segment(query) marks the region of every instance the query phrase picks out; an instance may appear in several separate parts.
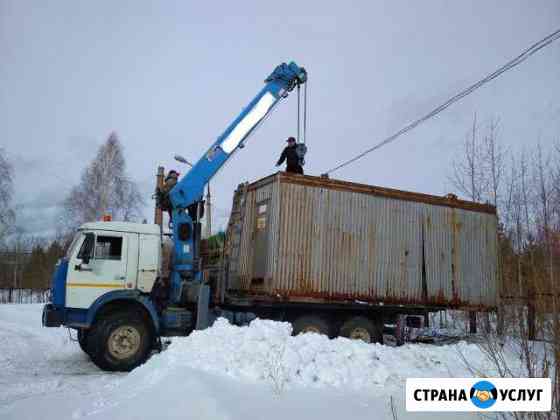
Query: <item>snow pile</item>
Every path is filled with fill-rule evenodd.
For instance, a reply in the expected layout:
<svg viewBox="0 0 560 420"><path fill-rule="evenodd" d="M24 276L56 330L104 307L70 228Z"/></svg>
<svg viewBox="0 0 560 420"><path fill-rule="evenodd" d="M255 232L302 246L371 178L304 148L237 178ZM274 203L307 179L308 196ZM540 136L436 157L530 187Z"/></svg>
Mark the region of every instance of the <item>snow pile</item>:
<svg viewBox="0 0 560 420"><path fill-rule="evenodd" d="M395 348L342 338L330 339L325 336L314 334L292 336L291 324L255 319L249 326L239 327L231 325L224 319L218 319L212 328L202 331L197 331L187 337L175 337L166 351L154 356L132 374L149 377L149 382L157 382L169 372L186 368L199 370L252 383L267 382L277 391L293 387L338 388L357 390L362 392L388 386L403 386L407 377L426 377L449 376L452 370L455 376L469 376L467 370L458 365L459 352L477 360L484 359L477 346L463 342L456 344L454 349L416 344Z"/></svg>
<svg viewBox="0 0 560 420"><path fill-rule="evenodd" d="M183 337L174 338L167 350L155 355L142 366L128 374L101 372L80 349L77 343L70 341L66 329L41 328L41 305L0 305L0 419L5 420L37 420L81 419L94 420L116 419L215 420L259 420L265 417L269 420L301 419L306 418L368 420L372 418L392 420L391 397L399 419L452 418L477 419L476 413L439 413L407 413L404 407L404 385L407 377L472 377L463 363L461 353L476 367L492 375L485 358L476 345L463 342L442 346L411 344L396 348L380 345L372 345L340 338L331 340L323 336L308 334L292 337L290 324L256 319L247 327L232 326L222 319L217 321L212 328Z"/></svg>

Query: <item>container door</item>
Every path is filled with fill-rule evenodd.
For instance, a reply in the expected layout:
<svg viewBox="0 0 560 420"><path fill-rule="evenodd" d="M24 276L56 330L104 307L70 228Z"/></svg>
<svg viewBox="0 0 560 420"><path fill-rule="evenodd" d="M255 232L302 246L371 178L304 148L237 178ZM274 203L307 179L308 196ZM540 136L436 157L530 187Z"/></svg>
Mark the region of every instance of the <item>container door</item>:
<svg viewBox="0 0 560 420"><path fill-rule="evenodd" d="M253 274L252 285L263 285L266 273L268 246L268 215L269 205L268 200L257 204L256 221L254 239L254 255Z"/></svg>

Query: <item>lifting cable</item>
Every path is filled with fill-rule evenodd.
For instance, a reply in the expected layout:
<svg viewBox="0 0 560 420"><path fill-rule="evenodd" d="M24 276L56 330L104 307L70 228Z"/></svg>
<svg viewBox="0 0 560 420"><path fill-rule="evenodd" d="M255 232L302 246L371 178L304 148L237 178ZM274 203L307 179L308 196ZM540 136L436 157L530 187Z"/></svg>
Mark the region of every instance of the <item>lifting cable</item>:
<svg viewBox="0 0 560 420"><path fill-rule="evenodd" d="M307 121L307 81L304 86L303 93L303 112L301 104L302 100L302 95L299 83L297 86L297 142L305 144L306 143Z"/></svg>
<svg viewBox="0 0 560 420"><path fill-rule="evenodd" d="M519 55L502 66L492 73L457 94L419 119L411 123L387 138L356 156L326 171L322 176L327 176L331 173L340 169L360 159L366 155L395 140L403 134L413 129L417 126L440 113L454 103L460 100L473 92L485 84L496 78L505 72L513 68L521 63L538 51L556 40L560 38L560 29L535 43L525 50Z"/></svg>
<svg viewBox="0 0 560 420"><path fill-rule="evenodd" d="M307 143L306 142L307 121L307 90L308 82L306 82L304 86L304 99L303 120L303 144Z"/></svg>
<svg viewBox="0 0 560 420"><path fill-rule="evenodd" d="M301 96L300 91L300 85L298 82L297 89L297 137L296 137L298 144L300 141L300 129L301 125L300 120L300 114L301 116L300 107Z"/></svg>

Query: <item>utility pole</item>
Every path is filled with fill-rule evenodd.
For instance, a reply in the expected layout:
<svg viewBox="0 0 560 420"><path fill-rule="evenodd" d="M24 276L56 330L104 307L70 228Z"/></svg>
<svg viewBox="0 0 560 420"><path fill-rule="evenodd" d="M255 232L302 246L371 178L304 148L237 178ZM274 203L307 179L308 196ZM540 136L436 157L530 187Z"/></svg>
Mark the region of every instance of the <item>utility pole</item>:
<svg viewBox="0 0 560 420"><path fill-rule="evenodd" d="M212 234L212 214L211 199L210 186L209 182L207 186L206 203L206 208L205 212L206 222L206 227L205 236L207 240Z"/></svg>
<svg viewBox="0 0 560 420"><path fill-rule="evenodd" d="M156 179L156 191L163 186L164 182L164 167L160 166L159 166L157 170ZM162 226L163 222L163 213L161 208L156 204L155 209L154 219L154 223L160 225L160 227Z"/></svg>

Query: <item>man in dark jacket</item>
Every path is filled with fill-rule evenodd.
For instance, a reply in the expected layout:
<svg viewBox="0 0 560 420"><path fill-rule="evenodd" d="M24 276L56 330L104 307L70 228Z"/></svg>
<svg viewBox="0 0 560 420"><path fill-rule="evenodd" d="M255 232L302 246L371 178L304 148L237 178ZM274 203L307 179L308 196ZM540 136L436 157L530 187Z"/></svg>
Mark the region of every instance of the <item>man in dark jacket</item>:
<svg viewBox="0 0 560 420"><path fill-rule="evenodd" d="M284 149L276 165L279 166L286 160L287 165L286 172L301 174L303 175L303 169L300 163L300 158L298 155L296 142L294 137L289 137L287 141L288 142L288 146L284 148Z"/></svg>
<svg viewBox="0 0 560 420"><path fill-rule="evenodd" d="M159 204L162 209L168 211L169 215L169 219L171 222L172 213L171 200L170 202L169 194L178 181L179 173L174 170L170 170L164 181L162 187L157 189L159 190L156 193L159 198L160 203Z"/></svg>
<svg viewBox="0 0 560 420"><path fill-rule="evenodd" d="M177 184L179 175L180 175L177 171L173 170L170 170L166 178L165 177L163 188L162 188L165 193L169 193L173 187Z"/></svg>

